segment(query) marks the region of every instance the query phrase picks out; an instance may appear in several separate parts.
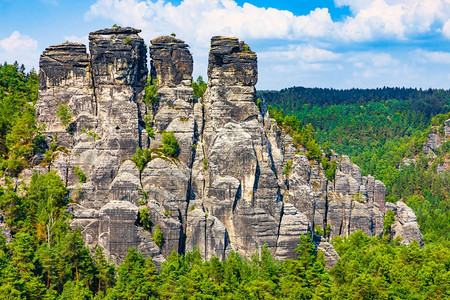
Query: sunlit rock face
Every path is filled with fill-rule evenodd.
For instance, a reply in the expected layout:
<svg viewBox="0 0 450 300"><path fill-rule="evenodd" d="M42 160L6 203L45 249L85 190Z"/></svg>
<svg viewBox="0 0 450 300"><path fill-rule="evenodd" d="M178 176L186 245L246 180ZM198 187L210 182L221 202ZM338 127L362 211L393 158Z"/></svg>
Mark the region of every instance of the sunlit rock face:
<svg viewBox="0 0 450 300"><path fill-rule="evenodd" d="M168 36L153 39L149 48L150 72L147 67L147 49L137 29L116 27L92 32L89 37L89 54L83 44L67 43L47 48L40 57L40 92L36 110L38 121L46 126L45 132L47 143L53 142L61 146L54 152L54 159L44 171L54 168L68 186L72 200L70 211L74 217L71 226L81 228L87 245L92 249L99 245L117 263L123 261L129 247L135 247L159 265L173 250L183 253L197 247L205 258L216 256L223 260L232 249L248 256L266 245L271 253L279 259L294 258L300 235L309 233L317 225L331 229L330 236L347 235L359 229L371 236L380 235L383 229L383 219L386 209L384 184L370 176L361 176L361 170L345 156L335 156L338 166L335 179L331 181L326 178L321 165L298 153L289 135L278 127L268 115L265 103L257 103L255 87L258 78L257 57L250 47L235 37L212 37L208 68L208 87L203 98L194 98L191 86L193 65L192 55L184 41ZM163 132L173 132L179 143L180 150L177 160L154 158L139 170L132 158L137 148L154 149L161 146ZM420 231L408 230L418 224L409 210L395 206L399 225L393 227L395 234L404 236L406 243L419 238ZM339 257L323 237L317 247L325 252L328 264L332 265ZM151 83L158 86L157 102L149 103L145 99L145 85ZM62 124L58 112L61 106L67 107L70 117L68 124ZM147 210L151 228L142 229L140 213ZM152 238L157 225L163 233L163 242L158 246ZM287 161L293 161L288 175L283 171ZM86 176L86 182L80 182L80 172Z"/></svg>

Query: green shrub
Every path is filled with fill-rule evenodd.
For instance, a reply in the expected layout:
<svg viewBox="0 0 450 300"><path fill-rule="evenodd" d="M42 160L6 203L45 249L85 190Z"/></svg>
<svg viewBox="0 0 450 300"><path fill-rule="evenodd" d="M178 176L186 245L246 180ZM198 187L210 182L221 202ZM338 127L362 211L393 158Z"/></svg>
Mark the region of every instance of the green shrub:
<svg viewBox="0 0 450 300"><path fill-rule="evenodd" d="M78 176L79 178L79 182L81 183L85 183L86 181L86 177L84 173L80 167L76 166L74 168L74 174Z"/></svg>
<svg viewBox="0 0 450 300"><path fill-rule="evenodd" d="M207 83L203 80L202 76L199 76L196 81L192 82L191 87L193 88L194 92L194 97L197 97L202 98L207 88Z"/></svg>
<svg viewBox="0 0 450 300"><path fill-rule="evenodd" d="M125 42L127 45L131 45L131 39L128 37L125 38Z"/></svg>
<svg viewBox="0 0 450 300"><path fill-rule="evenodd" d="M329 224L327 224L324 231L325 236L324 237L329 239L331 234L331 225Z"/></svg>
<svg viewBox="0 0 450 300"><path fill-rule="evenodd" d="M135 153L132 158L132 160L136 165L139 171L142 172L144 168L148 162L147 158L143 150L139 147L137 147Z"/></svg>
<svg viewBox="0 0 450 300"><path fill-rule="evenodd" d="M147 80L147 84L145 88L145 95L143 101L146 105L153 105L159 102L159 98L157 97L158 91L158 81L155 79L152 80L150 77Z"/></svg>
<svg viewBox="0 0 450 300"><path fill-rule="evenodd" d="M323 231L321 226L319 225L315 225L315 234L321 236L325 235L324 234L324 231Z"/></svg>
<svg viewBox="0 0 450 300"><path fill-rule="evenodd" d="M315 159L316 160L320 161L322 154L321 150L318 144L315 139L311 139L306 143L307 153L306 151L306 156L311 160Z"/></svg>
<svg viewBox="0 0 450 300"><path fill-rule="evenodd" d="M70 124L72 117L72 115L69 110L69 106L66 104L60 104L62 103L58 104L57 112L57 116L63 125L66 126Z"/></svg>
<svg viewBox="0 0 450 300"><path fill-rule="evenodd" d="M148 207L139 210L139 223L145 230L149 230L151 227L151 219L150 217Z"/></svg>
<svg viewBox="0 0 450 300"><path fill-rule="evenodd" d="M162 151L167 155L174 158L179 156L180 151L179 144L173 132L163 132L162 135Z"/></svg>
<svg viewBox="0 0 450 300"><path fill-rule="evenodd" d="M98 134L92 131L89 131L88 134L93 140L94 141L98 140L99 138Z"/></svg>
<svg viewBox="0 0 450 300"><path fill-rule="evenodd" d="M256 104L260 112L262 111L261 106L262 101L261 98L257 98Z"/></svg>
<svg viewBox="0 0 450 300"><path fill-rule="evenodd" d="M289 176L290 170L293 164L293 160L288 160L285 165L284 168L284 173L287 178Z"/></svg>
<svg viewBox="0 0 450 300"><path fill-rule="evenodd" d="M203 169L206 170L207 170L208 163L208 159L206 158L204 158L203 161Z"/></svg>
<svg viewBox="0 0 450 300"><path fill-rule="evenodd" d="M395 215L394 213L391 209L387 211L383 219L384 223L384 235L386 235L390 234L392 224L393 224L395 220Z"/></svg>
<svg viewBox="0 0 450 300"><path fill-rule="evenodd" d="M155 227L155 229L153 235L153 239L156 244L159 247L161 247L162 244L164 239L162 231L161 231L159 226L158 223Z"/></svg>
<svg viewBox="0 0 450 300"><path fill-rule="evenodd" d="M335 179L335 175L337 167L337 162L334 160L330 161L328 157L322 157L322 160L321 160L324 170L326 178L331 181Z"/></svg>

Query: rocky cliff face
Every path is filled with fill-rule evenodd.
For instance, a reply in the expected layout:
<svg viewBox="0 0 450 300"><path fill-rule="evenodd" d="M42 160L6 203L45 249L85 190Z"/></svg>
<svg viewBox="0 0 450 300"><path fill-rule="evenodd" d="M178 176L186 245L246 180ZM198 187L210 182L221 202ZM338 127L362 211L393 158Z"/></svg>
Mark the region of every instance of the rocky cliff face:
<svg viewBox="0 0 450 300"><path fill-rule="evenodd" d="M143 100L147 74L146 46L135 28L112 28L91 32L89 39L90 56L84 45L68 43L47 48L40 58L40 96L36 108L39 122L46 125L48 144L52 139L67 150L54 152L55 159L48 168L57 170L69 188L71 197L76 203L71 206L74 227L81 227L86 242L92 249L100 244L115 262L120 262L132 246L152 257L158 265L173 250L183 253L197 246L207 259L213 255L224 258L231 249L249 255L266 245L278 259L293 258L300 234L305 234L317 225L331 228L330 236L347 235L359 229L372 236L382 233L385 207L385 185L370 176L362 177L359 168L346 157L336 157L338 168L335 181L327 180L321 165L297 153L290 136L280 130L273 119L269 118L264 103L257 107L254 87L257 81L257 57L244 42L228 37L212 37L208 71L208 87L203 99L195 99L191 88L193 61L187 45L181 40L171 37L159 37L150 42L151 82L158 84L158 103L150 103ZM158 158L152 159L140 170L131 159L137 147L150 150L161 146L163 132L173 132L180 145L179 158L174 162ZM64 127L57 115L59 104L67 105L72 116L70 124ZM139 226L139 211L148 210L152 225L148 231ZM323 239L318 248L324 249L330 265L338 256ZM158 224L164 238L161 245L156 245L152 238ZM283 172L284 165L292 159L292 166L288 177ZM411 237L421 234L408 212L406 219L418 229ZM86 182L79 182L80 170L87 176ZM401 235L403 229L395 229ZM405 219L403 212L398 218Z"/></svg>

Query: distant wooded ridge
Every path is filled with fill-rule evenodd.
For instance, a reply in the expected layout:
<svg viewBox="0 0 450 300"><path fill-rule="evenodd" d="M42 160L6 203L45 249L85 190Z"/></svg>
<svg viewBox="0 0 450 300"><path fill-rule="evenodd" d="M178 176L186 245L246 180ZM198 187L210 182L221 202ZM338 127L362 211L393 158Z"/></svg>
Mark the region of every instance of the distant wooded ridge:
<svg viewBox="0 0 450 300"><path fill-rule="evenodd" d="M257 92L259 97L264 97L267 102L271 104L295 102L297 104L307 104L319 106L323 106L345 104L356 104L363 105L369 102L392 99L403 100L407 100L412 102L412 108L420 108L420 105L424 103L433 105L438 109L450 110L450 90L438 89L427 89L425 90L413 88L391 88L387 87L372 89L360 89L356 88L348 89L318 88L291 87L277 91L273 90L261 90ZM432 111L432 114L440 113Z"/></svg>

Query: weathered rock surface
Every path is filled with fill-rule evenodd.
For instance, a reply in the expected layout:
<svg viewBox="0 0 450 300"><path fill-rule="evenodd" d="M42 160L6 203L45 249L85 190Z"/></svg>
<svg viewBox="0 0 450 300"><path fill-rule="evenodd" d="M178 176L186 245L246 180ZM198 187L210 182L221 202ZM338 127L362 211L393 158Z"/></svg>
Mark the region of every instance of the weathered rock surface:
<svg viewBox="0 0 450 300"><path fill-rule="evenodd" d="M436 157L440 147L447 141L450 139L450 119L445 121L443 126L441 125L431 127L431 129L428 135L428 138L423 148L423 152L430 157L434 159ZM443 161L437 165L437 173L450 172L450 158L448 155L443 157Z"/></svg>
<svg viewBox="0 0 450 300"><path fill-rule="evenodd" d="M85 45L76 43L65 43L59 45L48 47L41 56L39 64L39 81L40 87L39 96L39 100L35 108L36 109L37 121L46 125L46 134L58 140L59 144L69 148L73 146L74 140L74 135L69 134L68 131L73 131L80 132L84 126L87 130L93 127L94 118L96 107L92 85L92 77L90 71L90 64ZM67 105L72 116L72 122L68 125L63 125L57 115L58 109L58 105Z"/></svg>
<svg viewBox="0 0 450 300"><path fill-rule="evenodd" d="M421 233L413 210L404 203L400 201L395 204L391 203L387 203L387 208L393 210L396 216L394 224L390 227L393 234L393 238L402 237L401 243L409 245L414 239L423 247L423 237Z"/></svg>
<svg viewBox="0 0 450 300"><path fill-rule="evenodd" d="M40 68L40 95L36 108L39 121L47 126L48 141L57 134L57 143L65 147L67 151L59 151L50 167L58 172L70 191L70 196L77 202L69 209L74 216L72 226L81 228L87 245L92 249L100 244L115 263L122 261L129 247L135 247L159 264L174 250L183 253L197 246L206 259L214 255L223 259L231 249L250 255L265 245L279 259L294 258L299 236L318 226L331 228L330 237L349 234L360 229L372 236L382 233L385 208L385 185L370 176L362 177L360 169L344 156L334 158L339 162L335 180L327 180L321 165L298 154L290 136L281 130L269 116L264 101L257 108L255 86L258 76L256 55L244 42L228 37L212 37L208 69L208 87L202 100L194 99L191 86L193 63L188 47L182 40L167 36L153 39L150 49L152 83L158 83L158 103L143 103L147 77L146 48L136 29L118 27L90 33L89 56L84 45L69 43L47 48L41 56ZM137 147L153 149L161 145L163 131L172 131L180 144L180 154L175 162L154 157L140 171L131 159ZM405 207L396 208L398 224L395 232L409 240L408 231L418 224ZM63 126L56 114L59 104L67 104L73 117L69 126ZM331 245L323 240L317 246L324 251L328 265L332 266L339 257ZM150 232L140 227L138 214L141 209L148 209L151 220ZM165 237L159 247L151 238L157 224ZM83 184L75 173L75 167L86 175L87 181ZM283 171L285 164L292 159L292 166L287 177ZM153 136L145 131L150 125L153 129Z"/></svg>
<svg viewBox="0 0 450 300"><path fill-rule="evenodd" d="M322 238L319 243L317 249L318 251L322 251L325 255L325 259L326 267L328 270L335 266L335 265L340 258L340 257L336 251L331 244Z"/></svg>
<svg viewBox="0 0 450 300"><path fill-rule="evenodd" d="M152 59L152 77L157 77L159 87L171 87L173 88L181 86L185 86L190 87L192 82L193 60L186 44L182 40L169 36L162 36L152 40L151 43L150 51Z"/></svg>
<svg viewBox="0 0 450 300"><path fill-rule="evenodd" d="M12 237L11 232L7 225L4 222L4 218L2 214L0 212L0 234L2 234L5 238L7 243L9 243L10 242Z"/></svg>
<svg viewBox="0 0 450 300"><path fill-rule="evenodd" d="M450 137L450 119L449 119L444 122L444 124L443 128L439 128L439 126L433 127L432 127L430 132L429 132L427 141L424 146L423 150L424 150L425 154L432 154L432 155L436 152L437 148L441 147L444 142Z"/></svg>

